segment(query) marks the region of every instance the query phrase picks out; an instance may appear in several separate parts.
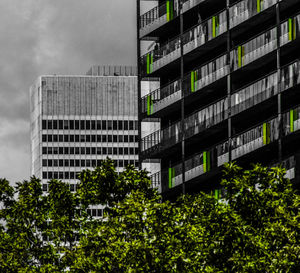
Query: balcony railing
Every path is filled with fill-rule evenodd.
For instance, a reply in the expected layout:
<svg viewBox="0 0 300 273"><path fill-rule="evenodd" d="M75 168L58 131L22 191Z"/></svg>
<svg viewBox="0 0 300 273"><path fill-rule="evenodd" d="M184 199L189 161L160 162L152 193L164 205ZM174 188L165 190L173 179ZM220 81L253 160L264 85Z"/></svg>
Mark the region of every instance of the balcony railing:
<svg viewBox="0 0 300 273"><path fill-rule="evenodd" d="M155 7L144 14L140 16L140 36L142 37L145 35L167 23L175 18L179 15L179 0L166 0L166 2L160 5ZM185 12L190 9L194 7L205 0L183 0L183 4L182 8L183 12Z"/></svg>
<svg viewBox="0 0 300 273"><path fill-rule="evenodd" d="M244 88L231 95L231 115L235 115L239 113L272 97L278 93L278 81L277 72L275 72Z"/></svg>
<svg viewBox="0 0 300 273"><path fill-rule="evenodd" d="M254 61L271 52L277 48L277 31L275 27L243 44L235 48L231 53L231 66L234 71Z"/></svg>
<svg viewBox="0 0 300 273"><path fill-rule="evenodd" d="M185 75L183 85L183 93L180 89L180 80L175 81L163 88L157 90L142 98L142 112L150 115L164 108L181 99L182 95L187 96L216 81L229 74L230 69L228 63L227 56L225 54L192 71ZM230 56L231 69L236 70L247 65L248 64L273 51L277 48L276 35L276 28L272 28L266 32L237 47L231 51ZM300 36L300 15L298 15L285 21L280 25L283 30L281 38L281 44L283 45L294 40Z"/></svg>
<svg viewBox="0 0 300 273"><path fill-rule="evenodd" d="M184 33L182 38L183 44L183 53L186 54L193 50L227 31L226 22L226 11L223 11L193 27L189 30ZM181 38L182 37L178 36L173 39L164 45L159 48L153 50L144 55L140 58L141 68L142 74L146 76L177 59L180 57L180 52Z"/></svg>
<svg viewBox="0 0 300 273"><path fill-rule="evenodd" d="M187 117L184 121L185 137L188 138L193 136L227 119L228 117L228 100L229 99L225 98ZM149 150L158 149L163 149L172 146L181 141L181 122L179 121L164 129L156 131L150 135L143 138L141 142L142 152Z"/></svg>
<svg viewBox="0 0 300 273"><path fill-rule="evenodd" d="M230 7L229 12L229 20L230 28L232 28L247 20L252 17L269 8L275 5L277 1L275 0L245 0L237 3Z"/></svg>
<svg viewBox="0 0 300 273"><path fill-rule="evenodd" d="M285 136L291 134L296 131L300 130L300 106L296 107L283 114L283 118L284 134Z"/></svg>

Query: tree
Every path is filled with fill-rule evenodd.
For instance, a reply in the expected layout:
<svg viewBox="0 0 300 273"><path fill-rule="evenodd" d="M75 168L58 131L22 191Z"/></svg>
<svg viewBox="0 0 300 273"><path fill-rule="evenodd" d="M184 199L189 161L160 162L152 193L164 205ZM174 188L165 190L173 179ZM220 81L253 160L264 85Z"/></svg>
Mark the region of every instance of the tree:
<svg viewBox="0 0 300 273"><path fill-rule="evenodd" d="M295 191L281 168L268 168L256 165L250 170L244 170L234 164L228 164L225 169L222 183L226 193L220 200L210 194L204 193L182 196L175 202L162 201L158 193L150 187L150 181L145 171L139 171L130 166L121 174L116 174L112 161L108 160L92 171L88 170L81 172L79 189L76 194L71 193L67 185L57 180L50 181L48 195L43 195L39 179L34 178L18 184L15 190L6 180L0 180L0 200L3 205L0 215L5 222L0 229L0 272L63 272L67 270L71 272L294 272L300 272L299 219L299 196ZM104 218L94 219L85 213L88 205L109 205ZM48 242L42 241L43 236L49 238ZM79 235L79 241L75 242Z"/></svg>

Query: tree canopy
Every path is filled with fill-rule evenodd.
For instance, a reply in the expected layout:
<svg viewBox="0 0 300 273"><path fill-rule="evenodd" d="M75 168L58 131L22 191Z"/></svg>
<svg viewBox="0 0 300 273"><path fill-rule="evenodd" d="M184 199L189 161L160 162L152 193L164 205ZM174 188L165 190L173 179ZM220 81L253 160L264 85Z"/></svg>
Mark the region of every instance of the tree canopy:
<svg viewBox="0 0 300 273"><path fill-rule="evenodd" d="M55 179L50 181L48 194L43 194L40 180L34 177L13 187L4 179L0 179L0 200L1 204L0 217L0 272L188 272L300 272L300 227L299 210L300 198L289 180L284 177L285 171L279 167L271 168L255 165L249 170L245 170L232 163L226 165L221 184L224 188L224 195L217 200L212 194L203 192L179 197L176 202L162 201L157 191L151 188L151 184L146 171L140 171L129 165L123 173L116 173L112 160L106 160L99 168L81 171L78 191L72 194L67 184ZM103 218L93 218L86 212L90 205L103 205L107 207Z"/></svg>

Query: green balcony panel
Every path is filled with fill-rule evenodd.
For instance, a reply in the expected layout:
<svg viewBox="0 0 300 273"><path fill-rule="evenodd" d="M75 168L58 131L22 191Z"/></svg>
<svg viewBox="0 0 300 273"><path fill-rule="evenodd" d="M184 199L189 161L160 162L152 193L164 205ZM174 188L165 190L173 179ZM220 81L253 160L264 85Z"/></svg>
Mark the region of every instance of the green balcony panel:
<svg viewBox="0 0 300 273"><path fill-rule="evenodd" d="M196 71L192 71L191 74L191 92L195 92L197 89L197 73Z"/></svg>
<svg viewBox="0 0 300 273"><path fill-rule="evenodd" d="M244 46L238 46L238 67L242 67L244 63Z"/></svg>
<svg viewBox="0 0 300 273"><path fill-rule="evenodd" d="M288 20L288 24L289 40L291 41L296 39L296 18L289 18Z"/></svg>
<svg viewBox="0 0 300 273"><path fill-rule="evenodd" d="M147 113L148 117L149 115L153 114L153 102L152 97L150 94L147 98Z"/></svg>
<svg viewBox="0 0 300 273"><path fill-rule="evenodd" d="M263 126L263 144L266 145L270 143L270 124L268 123L264 123Z"/></svg>
<svg viewBox="0 0 300 273"><path fill-rule="evenodd" d="M149 53L147 55L147 74L149 74L153 72L153 52Z"/></svg>
<svg viewBox="0 0 300 273"><path fill-rule="evenodd" d="M169 188L173 188L175 183L175 168L169 168Z"/></svg>
<svg viewBox="0 0 300 273"><path fill-rule="evenodd" d="M166 8L167 20L168 22L172 20L173 18L174 9L174 5L173 0L167 0L166 4Z"/></svg>
<svg viewBox="0 0 300 273"><path fill-rule="evenodd" d="M204 151L203 154L203 171L206 172L210 171L211 166L210 165L210 152L208 151Z"/></svg>

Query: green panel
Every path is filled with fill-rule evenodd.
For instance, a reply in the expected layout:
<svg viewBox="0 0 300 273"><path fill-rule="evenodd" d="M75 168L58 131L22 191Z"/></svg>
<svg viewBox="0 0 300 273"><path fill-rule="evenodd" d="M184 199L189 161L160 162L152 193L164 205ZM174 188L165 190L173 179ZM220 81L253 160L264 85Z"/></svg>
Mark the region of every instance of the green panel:
<svg viewBox="0 0 300 273"><path fill-rule="evenodd" d="M204 172L206 172L210 171L210 152L208 151L204 151L203 154L203 168Z"/></svg>
<svg viewBox="0 0 300 273"><path fill-rule="evenodd" d="M243 60L244 50L243 46L238 46L238 67L242 67L243 64Z"/></svg>
<svg viewBox="0 0 300 273"><path fill-rule="evenodd" d="M174 8L172 7L174 7L173 0L167 0L166 3L166 10L167 20L168 22L173 19L173 12Z"/></svg>
<svg viewBox="0 0 300 273"><path fill-rule="evenodd" d="M257 12L258 14L261 10L260 6L261 2L261 0L257 0Z"/></svg>
<svg viewBox="0 0 300 273"><path fill-rule="evenodd" d="M147 55L147 74L149 74L153 72L152 66L153 62L153 52L149 53Z"/></svg>
<svg viewBox="0 0 300 273"><path fill-rule="evenodd" d="M217 17L213 16L212 21L212 36L215 37L216 37L216 18Z"/></svg>
<svg viewBox="0 0 300 273"><path fill-rule="evenodd" d="M294 124L295 114L295 110L290 110L290 132L294 132Z"/></svg>
<svg viewBox="0 0 300 273"><path fill-rule="evenodd" d="M175 168L169 168L169 188L173 188L174 187L175 179Z"/></svg>
<svg viewBox="0 0 300 273"><path fill-rule="evenodd" d="M265 145L270 143L270 124L268 123L264 123L263 126L263 144L265 144Z"/></svg>
<svg viewBox="0 0 300 273"><path fill-rule="evenodd" d="M192 71L191 74L191 92L195 92L195 88L194 83L195 82L194 79L194 71Z"/></svg>
<svg viewBox="0 0 300 273"><path fill-rule="evenodd" d="M147 115L151 115L153 112L153 101L151 96L150 94L147 98Z"/></svg>
<svg viewBox="0 0 300 273"><path fill-rule="evenodd" d="M292 39L293 41L293 33L292 35L293 31L293 22L291 18L289 18L288 21L288 30L289 34L288 34L290 42Z"/></svg>
<svg viewBox="0 0 300 273"><path fill-rule="evenodd" d="M219 189L215 189L214 194L216 200L219 200L220 198L220 190Z"/></svg>

